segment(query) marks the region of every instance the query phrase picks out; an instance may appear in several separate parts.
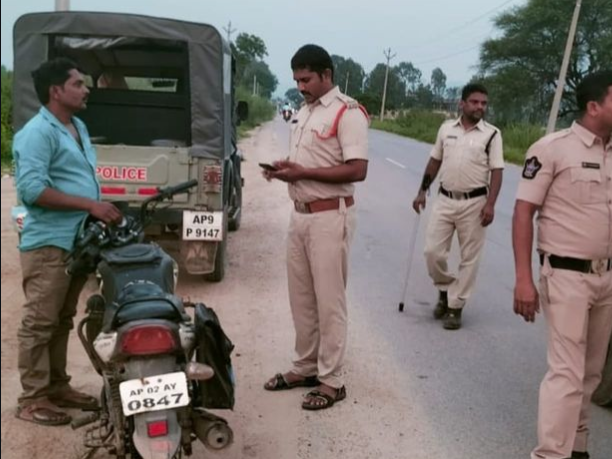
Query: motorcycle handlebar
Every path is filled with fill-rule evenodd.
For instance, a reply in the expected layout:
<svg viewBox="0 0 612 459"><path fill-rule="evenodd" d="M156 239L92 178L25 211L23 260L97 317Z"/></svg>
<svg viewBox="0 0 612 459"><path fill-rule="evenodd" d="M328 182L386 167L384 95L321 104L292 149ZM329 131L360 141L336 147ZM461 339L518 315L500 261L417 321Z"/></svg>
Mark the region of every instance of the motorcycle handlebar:
<svg viewBox="0 0 612 459"><path fill-rule="evenodd" d="M148 205L154 202L162 201L166 199L170 198L175 195L185 193L190 189L198 185L198 180L193 179L174 186L172 186L165 188L160 188L158 194L147 199L142 203L140 211L140 218L141 222L145 221L145 216L147 209Z"/></svg>
<svg viewBox="0 0 612 459"><path fill-rule="evenodd" d="M169 187L160 191L167 196L171 196L187 192L188 190L198 185L198 180L194 179L186 182L181 183L175 186Z"/></svg>

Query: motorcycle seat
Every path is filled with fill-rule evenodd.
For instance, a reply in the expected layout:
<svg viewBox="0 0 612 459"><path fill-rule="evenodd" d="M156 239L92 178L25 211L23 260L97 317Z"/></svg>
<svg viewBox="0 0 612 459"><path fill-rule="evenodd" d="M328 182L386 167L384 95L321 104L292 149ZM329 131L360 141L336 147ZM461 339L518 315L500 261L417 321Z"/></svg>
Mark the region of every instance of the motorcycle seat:
<svg viewBox="0 0 612 459"><path fill-rule="evenodd" d="M117 300L107 307L105 311L103 325L103 330L107 332L117 328L129 322L138 320L157 319L179 322L189 320L181 300L177 297L171 294L163 292L159 286L146 282L142 282L127 285L124 290Z"/></svg>

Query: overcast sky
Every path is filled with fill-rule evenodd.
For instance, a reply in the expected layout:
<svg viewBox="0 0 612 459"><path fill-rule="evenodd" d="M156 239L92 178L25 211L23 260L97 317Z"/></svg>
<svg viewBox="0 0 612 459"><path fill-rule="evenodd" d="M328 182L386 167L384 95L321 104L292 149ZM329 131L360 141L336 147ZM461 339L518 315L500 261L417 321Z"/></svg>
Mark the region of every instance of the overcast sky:
<svg viewBox="0 0 612 459"><path fill-rule="evenodd" d="M279 80L278 94L282 94L293 85L289 62L292 55L303 44L314 43L325 47L330 53L350 58L361 64L367 73L384 60L383 50L390 48L396 55L391 62L412 61L422 72L425 80L429 80L433 68L440 67L448 77L448 86L461 85L470 79L478 62L479 45L494 34L492 19L501 12L528 3L526 0L250 0L70 0L71 10L121 12L159 16L213 24L224 34L230 20L235 31L233 37L242 32L253 34L263 39L268 49L268 55L265 60ZM13 68L12 29L17 18L25 13L54 10L56 0L1 0L1 63L8 68Z"/></svg>

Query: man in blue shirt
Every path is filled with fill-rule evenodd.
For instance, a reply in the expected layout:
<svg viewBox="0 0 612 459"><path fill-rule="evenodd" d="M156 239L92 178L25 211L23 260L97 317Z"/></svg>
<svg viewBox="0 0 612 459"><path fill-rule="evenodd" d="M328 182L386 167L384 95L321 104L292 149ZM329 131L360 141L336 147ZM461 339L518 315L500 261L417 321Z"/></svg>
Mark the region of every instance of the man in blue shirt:
<svg viewBox="0 0 612 459"><path fill-rule="evenodd" d="M59 58L44 63L32 74L37 95L44 107L14 136L13 151L16 167L16 185L18 195L28 210L20 242L20 251L24 293L26 298L21 325L18 332L19 348L18 363L23 391L19 399L17 418L45 425L60 425L70 423L71 417L61 408L89 408L97 406L96 399L71 388L66 370L68 340L80 293L86 281L85 277L69 276L66 272L65 256L72 248L78 230L84 218L89 214L109 224L121 220L121 214L113 204L100 202L99 185L96 176L96 155L84 123L75 117L75 113L85 108L89 91L75 63L67 59Z"/></svg>

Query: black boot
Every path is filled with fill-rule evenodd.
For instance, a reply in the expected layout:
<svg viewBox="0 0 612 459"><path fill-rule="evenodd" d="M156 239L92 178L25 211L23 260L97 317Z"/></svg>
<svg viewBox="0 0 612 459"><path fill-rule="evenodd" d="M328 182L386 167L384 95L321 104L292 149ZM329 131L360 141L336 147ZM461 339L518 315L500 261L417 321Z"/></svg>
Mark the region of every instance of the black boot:
<svg viewBox="0 0 612 459"><path fill-rule="evenodd" d="M588 453L589 452L581 452L573 451L570 459L589 459L590 457Z"/></svg>
<svg viewBox="0 0 612 459"><path fill-rule="evenodd" d="M439 298L434 310L433 315L436 320L442 319L446 314L448 310L448 295L446 291L439 291Z"/></svg>
<svg viewBox="0 0 612 459"><path fill-rule="evenodd" d="M449 308L443 322L443 328L447 330L457 330L461 328L461 321L462 309L455 309Z"/></svg>

